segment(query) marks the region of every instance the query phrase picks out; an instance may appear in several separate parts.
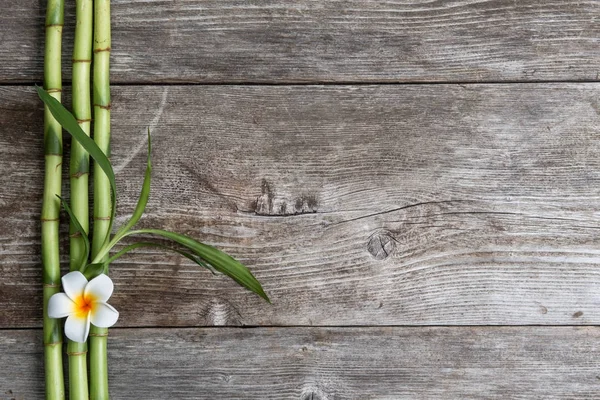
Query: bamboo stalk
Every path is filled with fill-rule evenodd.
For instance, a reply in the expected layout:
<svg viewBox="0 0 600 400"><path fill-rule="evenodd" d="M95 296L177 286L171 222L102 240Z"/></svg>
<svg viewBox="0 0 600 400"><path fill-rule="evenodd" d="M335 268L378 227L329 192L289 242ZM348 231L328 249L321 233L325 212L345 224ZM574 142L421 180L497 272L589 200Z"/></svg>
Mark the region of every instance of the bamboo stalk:
<svg viewBox="0 0 600 400"><path fill-rule="evenodd" d="M72 70L73 113L83 131L89 135L91 123L90 70L91 66L92 48L93 0L76 0L76 23ZM71 146L70 168L71 204L71 210L86 233L89 233L89 196L88 192L89 174L89 155L77 141L73 140ZM71 400L85 400L89 399L87 368L87 344L69 341L67 351L69 358L69 396ZM77 232L76 228L71 223L70 232L70 271L78 270L80 261L84 254L85 249L84 240Z"/></svg>
<svg viewBox="0 0 600 400"><path fill-rule="evenodd" d="M94 0L94 41L93 75L94 131L94 141L106 155L110 158L110 109L111 105L110 96L109 64L111 44L110 9L110 0ZM109 232L111 213L111 189L109 180L100 167L94 163L94 217L92 251L92 260L101 249ZM90 336L90 396L92 400L105 400L109 399L108 388L107 342L108 329L92 326Z"/></svg>
<svg viewBox="0 0 600 400"><path fill-rule="evenodd" d="M43 319L45 366L46 400L53 400L64 399L63 367L62 362L62 334L59 320L48 318L47 307L50 297L60 291L59 227L60 200L55 196L61 194L62 136L62 129L60 125L45 106L44 119L45 172L43 202L41 215L42 235L43 291ZM62 32L64 17L64 0L48 0L45 26L46 34L44 65L44 88L55 98L60 101L62 88L61 60L62 48Z"/></svg>

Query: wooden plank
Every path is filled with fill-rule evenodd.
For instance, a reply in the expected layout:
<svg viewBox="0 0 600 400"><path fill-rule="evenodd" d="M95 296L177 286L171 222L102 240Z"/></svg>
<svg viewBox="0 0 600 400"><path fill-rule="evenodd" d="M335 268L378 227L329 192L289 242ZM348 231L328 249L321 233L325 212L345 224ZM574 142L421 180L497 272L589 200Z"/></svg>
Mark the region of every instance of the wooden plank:
<svg viewBox="0 0 600 400"><path fill-rule="evenodd" d="M600 61L597 43L600 32L596 19L600 12L600 3L593 1L499 0L495 1L457 0L399 2L355 0L329 1L297 0L292 1L260 0L249 3L243 0L139 1L122 0L113 2L113 42L112 79L116 82L140 83L173 82L337 82L510 81L597 80ZM0 83L42 81L43 33L43 4L36 0L9 1L0 0ZM65 30L65 63L70 63L73 32L73 3L69 1Z"/></svg>
<svg viewBox="0 0 600 400"><path fill-rule="evenodd" d="M214 277L178 257L149 249L118 261L111 270L117 287L113 302L122 312L121 326L290 325L600 324L600 252L598 241L600 186L600 145L598 125L599 84L514 85L294 86L217 86L119 87L114 89L113 160L118 175L120 224L131 214L139 192L145 159L147 125L154 134L154 182L147 215L141 224L184 232L226 250L247 264L262 282L275 303L270 306L221 277ZM0 227L0 325L7 327L40 327L39 211L42 188L41 106L30 87L0 87Z"/></svg>
<svg viewBox="0 0 600 400"><path fill-rule="evenodd" d="M201 329L112 329L109 341L110 390L112 399L303 399L461 399L594 399L598 397L598 368L600 328L547 328L535 327L503 328L465 328L299 328L241 329L237 328ZM0 399L43 399L41 335L39 331L0 331L0 362L5 367L0 375Z"/></svg>

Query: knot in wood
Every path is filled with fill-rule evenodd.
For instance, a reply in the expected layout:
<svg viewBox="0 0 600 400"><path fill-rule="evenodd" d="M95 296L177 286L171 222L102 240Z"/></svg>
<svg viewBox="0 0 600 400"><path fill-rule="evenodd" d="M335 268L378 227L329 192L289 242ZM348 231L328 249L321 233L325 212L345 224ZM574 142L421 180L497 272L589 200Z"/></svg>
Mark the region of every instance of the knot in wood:
<svg viewBox="0 0 600 400"><path fill-rule="evenodd" d="M389 232L377 232L371 236L367 244L367 248L369 252L375 259L380 260L384 260L392 254L395 249L395 241Z"/></svg>
<svg viewBox="0 0 600 400"><path fill-rule="evenodd" d="M301 398L301 400L321 400L321 398L317 393L313 392L311 392L304 394Z"/></svg>

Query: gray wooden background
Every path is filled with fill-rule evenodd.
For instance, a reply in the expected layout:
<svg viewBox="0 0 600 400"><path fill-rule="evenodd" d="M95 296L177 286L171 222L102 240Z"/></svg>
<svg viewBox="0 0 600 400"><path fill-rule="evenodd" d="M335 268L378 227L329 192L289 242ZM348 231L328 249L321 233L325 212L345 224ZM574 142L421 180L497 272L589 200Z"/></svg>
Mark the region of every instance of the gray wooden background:
<svg viewBox="0 0 600 400"><path fill-rule="evenodd" d="M149 1L115 0L113 4L113 161L118 176L120 222L132 213L145 164L146 128L152 129L155 165L152 196L142 225L180 231L226 250L248 265L261 281L275 304L268 305L224 278L214 276L177 257L146 249L115 263L110 271L117 287L112 302L122 314L109 339L112 399L600 399L600 135L600 1L418 0L413 1L359 0L199 0ZM42 81L44 0L0 1L0 400L42 399L40 212L42 188L42 106L32 86ZM73 32L73 3L68 1L64 61L70 64Z"/></svg>

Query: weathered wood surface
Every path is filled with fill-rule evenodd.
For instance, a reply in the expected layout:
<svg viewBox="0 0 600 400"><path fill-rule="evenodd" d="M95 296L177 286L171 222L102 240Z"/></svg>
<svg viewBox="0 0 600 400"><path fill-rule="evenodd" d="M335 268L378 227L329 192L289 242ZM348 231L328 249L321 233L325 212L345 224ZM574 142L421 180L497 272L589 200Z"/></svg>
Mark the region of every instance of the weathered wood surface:
<svg viewBox="0 0 600 400"><path fill-rule="evenodd" d="M283 2L274 0L148 1L116 0L113 4L113 52L111 77L116 82L331 82L500 81L597 80L600 55L598 48L600 5L599 1L529 0L384 1L349 0L337 1L296 0ZM36 0L0 1L0 82L29 82L42 80L43 4ZM70 64L73 30L73 2L69 2L65 30L65 63Z"/></svg>
<svg viewBox="0 0 600 400"><path fill-rule="evenodd" d="M209 329L112 329L109 344L111 399L272 399L276 400L399 399L597 399L600 378L598 369L600 328L566 328L523 327L513 328L266 328L248 329L231 328ZM0 331L0 399L43 399L41 334L38 330Z"/></svg>
<svg viewBox="0 0 600 400"><path fill-rule="evenodd" d="M119 326L287 325L508 324L600 324L600 263L598 241L600 186L599 84L523 84L519 85L295 86L212 86L118 87L114 89L114 162L119 182L120 222L131 213L139 190L145 161L146 127L150 125L154 138L154 171L153 192L143 224L181 231L223 248L250 266L275 302L270 306L224 278L214 277L177 257L148 250L115 263L111 271L117 287L112 303L123 312ZM0 262L0 325L4 327L40 327L39 209L42 190L41 106L30 87L0 87Z"/></svg>

